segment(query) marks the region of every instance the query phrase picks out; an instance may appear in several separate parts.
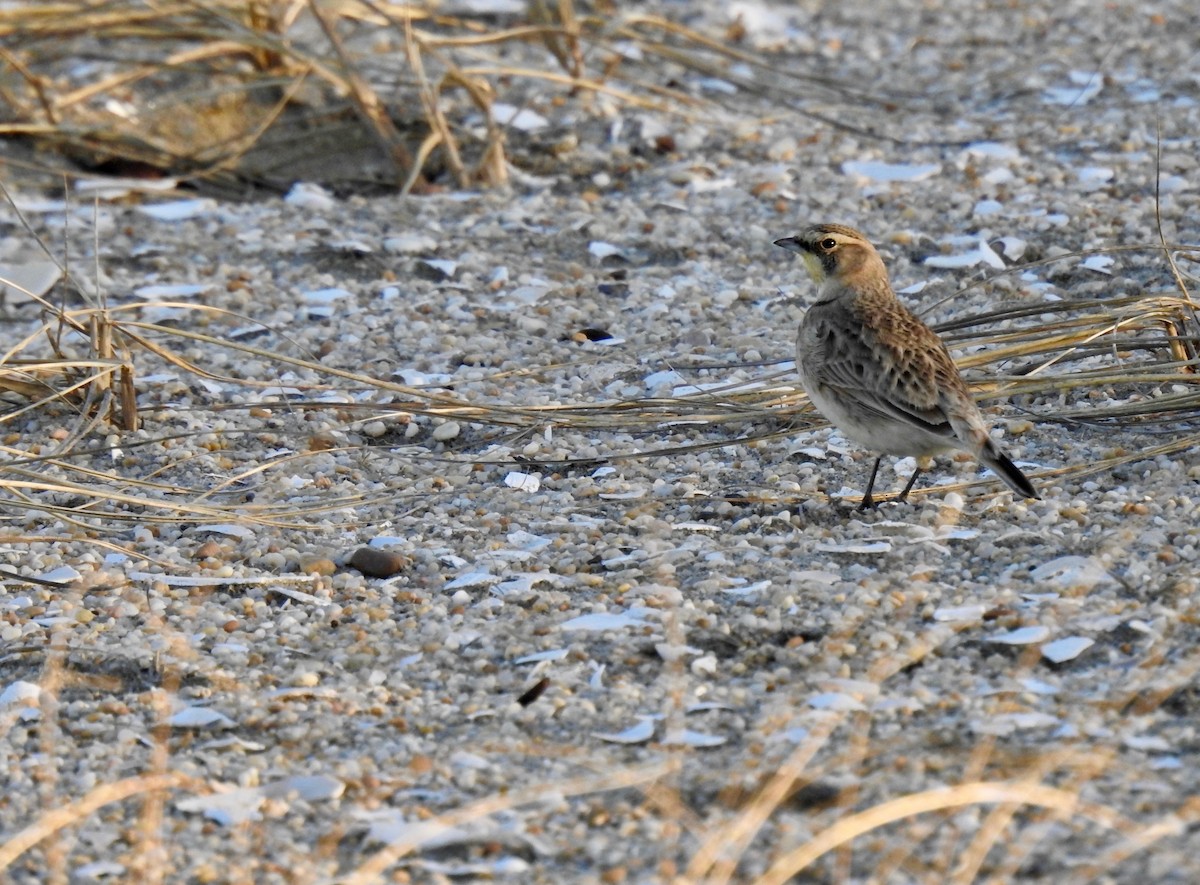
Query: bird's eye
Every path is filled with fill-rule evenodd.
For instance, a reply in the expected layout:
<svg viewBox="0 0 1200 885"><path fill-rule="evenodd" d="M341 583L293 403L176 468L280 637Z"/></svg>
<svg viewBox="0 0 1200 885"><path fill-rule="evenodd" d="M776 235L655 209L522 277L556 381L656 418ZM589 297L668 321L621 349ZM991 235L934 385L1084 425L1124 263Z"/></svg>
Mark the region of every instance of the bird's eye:
<svg viewBox="0 0 1200 885"><path fill-rule="evenodd" d="M828 237L821 240L819 243L820 248L825 251L832 251L837 245L837 241L831 237Z"/></svg>

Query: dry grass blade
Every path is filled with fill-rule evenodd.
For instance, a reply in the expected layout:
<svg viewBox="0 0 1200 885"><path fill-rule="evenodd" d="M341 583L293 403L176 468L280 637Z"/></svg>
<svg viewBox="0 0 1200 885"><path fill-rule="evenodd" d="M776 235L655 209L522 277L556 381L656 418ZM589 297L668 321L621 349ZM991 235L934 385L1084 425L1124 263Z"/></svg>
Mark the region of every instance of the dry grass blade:
<svg viewBox="0 0 1200 885"><path fill-rule="evenodd" d="M193 778L178 772L131 777L97 787L80 799L48 811L38 820L0 843L0 872L7 871L20 856L41 842L68 827L75 825L105 806L151 792L175 789L194 784Z"/></svg>
<svg viewBox="0 0 1200 885"><path fill-rule="evenodd" d="M829 852L868 832L904 819L927 813L971 805L990 804L1013 804L1046 808L1065 814L1078 813L1106 827L1114 828L1120 826L1121 818L1109 808L1083 803L1077 794L1057 788L1031 783L977 782L906 795L841 818L803 845L789 852L775 862L757 881L761 885L783 885Z"/></svg>
<svg viewBox="0 0 1200 885"><path fill-rule="evenodd" d="M1076 881L1083 883L1100 880L1129 858L1148 849L1161 840L1184 833L1200 819L1200 804L1193 797L1179 813L1168 816L1164 819L1136 830L1103 853L1094 862L1075 872Z"/></svg>
<svg viewBox="0 0 1200 885"><path fill-rule="evenodd" d="M330 4L317 0L273 10L265 4L175 2L145 6L132 0L114 0L101 6L79 0L51 5L25 4L7 12L8 29L0 25L0 52L20 77L8 99L18 115L0 128L0 135L32 137L91 166L115 162L147 164L170 174L226 182L225 173L270 179L276 175L266 156L281 139L268 131L290 131L298 145L325 143L311 128L335 124L345 110L353 110L390 166L393 181L409 189L420 184L421 170L436 149L460 188L479 181L498 185L508 177L502 131L489 114L498 77L558 82L573 89L604 89L605 69L591 75L584 46L628 38L596 18L578 18L571 2L534 4L541 14L538 22L482 33L471 20L437 19L416 7L393 8L374 3ZM566 73L503 64L466 68L450 52L542 40ZM445 93L461 87L488 122L486 139L477 147L474 176L462 154L461 109ZM364 27L397 27L403 38L402 67L386 61L363 39ZM309 73L329 88L316 118L293 101ZM649 82L630 91L609 91L635 104L645 101L639 90L658 91L688 105L692 99ZM97 60L89 69L68 65L72 46L94 42L87 52ZM314 40L295 26L304 9L324 40ZM106 98L135 105L132 113L120 115L107 110ZM426 73L425 55L436 53L438 71ZM422 119L414 121L406 108L419 101ZM348 172L328 169L332 181ZM301 105L312 105L312 90Z"/></svg>
<svg viewBox="0 0 1200 885"><path fill-rule="evenodd" d="M94 429L96 419L121 403L123 416L130 415L135 401L132 369L137 351L152 355L188 374L248 389L273 387L275 381L232 378L210 370L180 352L180 344L237 352L285 370L298 370L320 381L302 386L311 393L356 401L343 406L318 399L291 399L291 409L344 409L365 413L398 411L525 432L546 426L656 435L691 424L764 424L771 428L749 436L640 448L626 457L650 457L789 435L789 428L770 427L806 408L807 400L796 386L776 386L777 372L764 375L756 387L739 386L676 397L622 401L520 405L497 402L468 402L443 391L413 387L355 371L327 367L314 358L293 356L212 335L128 318L146 305L130 304L108 309L57 312L58 320L74 328L94 328L93 346L124 353L121 359L18 362L11 351L0 378L13 381L9 388L39 398L9 414L8 420L54 400L79 396L80 422L60 450L64 452ZM961 361L965 368L988 368L990 384L980 391L981 402L1017 396L1070 402L1093 391L1126 391L1125 398L1058 408L1054 419L1176 429L1176 438L1145 450L1115 452L1112 457L1057 470L1054 475L1079 477L1143 458L1180 451L1189 446L1200 408L1194 361L1164 361L1175 346L1194 348L1200 337L1190 326L1189 299L1156 296L1093 302L1022 307L952 324L948 335L969 354ZM230 516L228 509L212 501L214 492L135 482L92 471L80 482L19 472L19 456L10 464L9 481L0 483L16 505L56 513L72 521L104 515L121 522L124 508L147 509L149 521L178 519L183 514L206 520ZM239 508L236 518L268 525L295 525L297 520L355 503L340 497L297 508L284 502ZM305 455L299 454L239 472L215 486L221 489ZM174 302L157 305L241 321L246 318L212 308ZM84 497L85 504L64 507L38 500L47 493ZM54 373L75 375L68 383L54 383ZM363 393L382 399L379 403L361 402ZM948 489L966 489L966 481ZM131 484L142 491L128 494Z"/></svg>
<svg viewBox="0 0 1200 885"><path fill-rule="evenodd" d="M679 765L673 761L638 767L632 767L603 775L588 775L567 782L529 789L516 794L488 798L438 817L419 833L414 829L414 835L427 840L437 829L461 825L501 811L541 801L549 794L558 797L570 797L638 787L658 781L677 771ZM350 874L339 879L339 885L368 885L377 881L393 864L419 847L420 840L397 841L377 852Z"/></svg>
<svg viewBox="0 0 1200 885"><path fill-rule="evenodd" d="M1069 748L1044 754L1033 763L1020 779L1020 783L1037 784L1052 776L1054 772L1068 768L1070 774L1065 782L1059 782L1058 788L1080 796L1088 783L1109 769L1116 755L1113 751L1079 754ZM975 881L989 854L1011 827L1018 813L1026 809L1021 803L1006 803L999 805L990 812L977 833L960 857L953 879L954 885L968 885ZM1038 842L1050 835L1050 822L1064 822L1069 819L1070 809L1058 806L1044 809L1041 814L1045 819L1026 826L1010 846L1002 863L1001 878L1015 879Z"/></svg>
<svg viewBox="0 0 1200 885"><path fill-rule="evenodd" d="M421 50L413 32L411 19L404 19L405 46L410 66L418 79L420 99L432 132L422 146L418 163L411 164L409 174L402 187L402 193L410 192L419 179L420 171L434 147L441 145L446 153L448 166L461 187L468 187L469 181L460 154L457 142L441 109L437 93L427 77L421 56Z"/></svg>
<svg viewBox="0 0 1200 885"><path fill-rule="evenodd" d="M9 10L0 29L0 54L19 75L7 92L16 117L0 127L0 135L28 137L65 153L86 167L129 162L228 188L232 180L287 188L271 156L283 148L312 168L323 168L327 181L360 187L380 185L372 176L380 159L404 191L420 187L424 170L447 171L458 187L505 182L509 168L503 130L489 110L499 95L514 106L528 102L530 82L559 86L587 100L600 93L627 105L686 115L718 106L669 81L661 69L665 63L697 75L728 78L750 92L770 92L801 107L814 88L842 102L877 105L876 97L801 70L794 70L663 17L626 12L610 16L583 13L572 0L537 0L528 4L524 21L501 26L492 20L438 16L417 5L393 6L366 0L337 4L315 0L285 4L182 0L145 5L134 0L76 1L49 5L26 3ZM321 167L302 152L325 145L351 113L372 144L341 138L339 148L359 151L367 171L356 177L344 168ZM384 55L370 38L391 28L401 36L399 51ZM468 125L471 110L482 111L487 133L477 138ZM95 63L87 68L68 63L85 49ZM761 83L732 72L736 66L761 74ZM132 108L128 114L111 111L117 103ZM300 88L310 74L319 86ZM557 68L543 66L546 50ZM464 90L467 104L452 94Z"/></svg>
<svg viewBox="0 0 1200 885"><path fill-rule="evenodd" d="M356 68L336 30L336 26L322 9L319 0L309 0L309 9L319 24L340 63L346 83L354 99L356 108L377 134L386 150L392 157L398 172L402 179L413 167L412 159L404 145L403 138L393 123L378 95Z"/></svg>
<svg viewBox="0 0 1200 885"><path fill-rule="evenodd" d="M693 882L720 883L728 882L736 868L736 862L751 840L780 805L787 794L803 779L804 773L816 755L832 736L841 719L830 718L821 724L773 773L767 784L760 790L748 807L731 822L716 833L707 834L701 846L690 862L684 880Z"/></svg>

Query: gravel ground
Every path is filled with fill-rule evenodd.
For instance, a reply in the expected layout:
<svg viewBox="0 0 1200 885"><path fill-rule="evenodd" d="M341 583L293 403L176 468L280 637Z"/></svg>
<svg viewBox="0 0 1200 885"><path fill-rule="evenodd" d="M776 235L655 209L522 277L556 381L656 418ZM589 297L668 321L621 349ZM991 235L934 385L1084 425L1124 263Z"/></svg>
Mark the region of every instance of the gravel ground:
<svg viewBox="0 0 1200 885"><path fill-rule="evenodd" d="M1196 448L1086 475L1068 469L1161 444L1165 437L1052 423L1065 399L989 400L986 412L1044 497L1021 503L970 462L943 460L911 504L853 511L871 460L806 410L721 411L717 421L651 421L652 402L689 385L762 383L789 392L794 329L811 289L798 264L770 242L816 220L854 224L879 243L897 284L937 322L1019 303L1176 291L1162 254L1128 250L1101 267L1078 257L953 293L991 268L935 266L1008 236L1032 257L1156 242L1156 127L1161 126L1161 216L1168 241L1197 243L1199 102L1194 10L1189 2L949 4L905 3L743 7L747 51L777 48L776 69L820 79L773 82L801 107L713 82L682 82L724 105L694 121L620 107L535 106L581 139L556 172L520 173L500 192L332 200L313 188L252 205L204 201L166 222L124 200L71 216L72 256L100 242L102 281L114 308L141 300L192 301L210 311L161 307L118 312L213 336L219 344L154 333L162 345L212 374L205 378L140 349L134 355L144 428L133 434L93 434L42 474L160 500L204 501L210 514L124 507L125 521L9 507L4 564L22 575L74 579L66 590L8 580L0 590L1 831L9 837L51 808L160 765L189 779L165 800L162 862L139 824L153 818L137 799L104 806L12 863L11 882L43 882L57 849L74 881L137 881L143 865L165 864L167 882L327 882L356 869L393 839L420 845L390 870L388 881L657 882L685 876L698 851L726 849L745 882L840 819L908 795L982 781L1022 783L1027 805L968 804L865 831L850 854L822 857L803 881L1008 881L1193 882L1200 878L1196 696L1200 477ZM48 406L7 420L7 456L51 451L76 416ZM803 774L744 848L722 830L785 763ZM485 408L476 422L398 388L367 390L337 372L360 373ZM396 553L390 578L367 577L347 563L365 545ZM690 25L720 34L728 18L669 3ZM10 342L36 331L34 311L11 306ZM54 244L63 242L61 211L31 216ZM1117 393L1083 386L1068 401L1110 403ZM880 473L885 488L901 485L911 462ZM596 407L556 421L549 406ZM69 507L73 495L44 493L37 501ZM329 405L302 409L289 390Z"/></svg>

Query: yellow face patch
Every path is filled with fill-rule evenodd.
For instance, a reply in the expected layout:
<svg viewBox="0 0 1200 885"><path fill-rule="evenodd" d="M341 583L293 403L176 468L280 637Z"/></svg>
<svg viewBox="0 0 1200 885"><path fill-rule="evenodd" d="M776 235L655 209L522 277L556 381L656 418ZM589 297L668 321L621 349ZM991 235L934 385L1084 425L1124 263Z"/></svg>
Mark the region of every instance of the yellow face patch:
<svg viewBox="0 0 1200 885"><path fill-rule="evenodd" d="M818 284L823 283L826 277L825 269L819 257L811 252L805 251L800 253L807 271L811 278Z"/></svg>

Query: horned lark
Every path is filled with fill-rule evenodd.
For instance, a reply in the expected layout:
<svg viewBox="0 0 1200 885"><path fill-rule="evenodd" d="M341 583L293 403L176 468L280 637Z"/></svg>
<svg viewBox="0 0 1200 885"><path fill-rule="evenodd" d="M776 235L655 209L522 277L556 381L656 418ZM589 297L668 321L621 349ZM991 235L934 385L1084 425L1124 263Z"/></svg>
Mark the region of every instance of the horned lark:
<svg viewBox="0 0 1200 885"><path fill-rule="evenodd" d="M1015 492L1025 498L1039 497L1031 484L994 441L957 368L940 338L897 299L879 254L859 231L833 223L812 226L797 236L776 240L774 244L799 253L818 288L818 299L801 320L797 345L797 365L802 382L814 406L853 441L875 452L918 458L918 466L896 501L905 500L919 474L930 466L934 454L962 449L993 470ZM875 460L860 509L873 507L872 491L882 455Z"/></svg>

